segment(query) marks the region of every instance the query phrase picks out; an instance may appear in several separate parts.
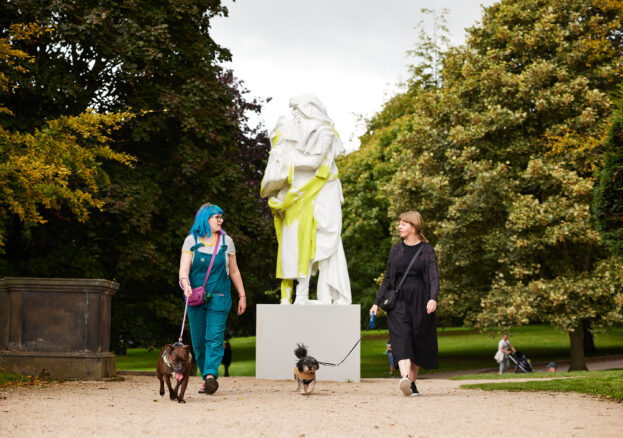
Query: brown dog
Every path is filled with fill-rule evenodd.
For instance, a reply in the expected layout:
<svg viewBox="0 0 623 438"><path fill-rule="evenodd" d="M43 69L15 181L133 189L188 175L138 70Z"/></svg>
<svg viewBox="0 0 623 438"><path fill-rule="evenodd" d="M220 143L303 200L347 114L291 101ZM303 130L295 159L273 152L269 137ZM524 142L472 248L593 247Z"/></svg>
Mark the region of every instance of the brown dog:
<svg viewBox="0 0 623 438"><path fill-rule="evenodd" d="M160 388L159 392L162 397L165 394L164 385L165 380L169 391L170 400L174 401L176 400L180 403L185 403L183 398L190 377L192 358L189 345L184 346L175 344L168 344L161 350L159 359L157 363L157 375L160 382ZM172 387L170 378L173 374L177 382L174 390Z"/></svg>

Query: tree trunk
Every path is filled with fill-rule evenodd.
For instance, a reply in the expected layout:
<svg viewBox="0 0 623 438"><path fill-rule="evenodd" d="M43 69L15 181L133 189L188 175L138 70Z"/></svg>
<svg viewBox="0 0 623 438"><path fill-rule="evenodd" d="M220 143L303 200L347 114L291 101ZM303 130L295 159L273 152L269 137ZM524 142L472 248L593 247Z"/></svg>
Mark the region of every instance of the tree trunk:
<svg viewBox="0 0 623 438"><path fill-rule="evenodd" d="M588 370L586 365L584 356L583 339L583 331L581 325L579 327L575 328L575 330L567 332L569 333L571 352L569 371L577 371Z"/></svg>
<svg viewBox="0 0 623 438"><path fill-rule="evenodd" d="M590 330L591 326L590 320L584 320L582 324L583 332L583 337L584 335L583 341L584 355L593 354L597 352L594 342L594 338Z"/></svg>

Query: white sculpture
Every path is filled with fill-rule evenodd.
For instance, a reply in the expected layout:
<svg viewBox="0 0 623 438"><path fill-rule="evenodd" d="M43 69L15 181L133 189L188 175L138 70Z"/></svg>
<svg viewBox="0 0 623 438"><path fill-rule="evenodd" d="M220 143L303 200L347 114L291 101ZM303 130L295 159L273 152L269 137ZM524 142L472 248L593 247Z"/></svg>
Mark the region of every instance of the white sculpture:
<svg viewBox="0 0 623 438"><path fill-rule="evenodd" d="M335 159L344 152L344 148L324 105L313 95L305 94L290 99L289 105L292 110L292 118L280 117L270 136L272 148L261 187L261 197L269 197L269 205L272 209L279 246L277 260L277 277L282 279L281 290L281 304L291 304L293 283L297 279L295 304L305 304L313 302L309 299L309 278L318 271L317 304L351 304L352 300L347 266L341 238L343 194Z"/></svg>

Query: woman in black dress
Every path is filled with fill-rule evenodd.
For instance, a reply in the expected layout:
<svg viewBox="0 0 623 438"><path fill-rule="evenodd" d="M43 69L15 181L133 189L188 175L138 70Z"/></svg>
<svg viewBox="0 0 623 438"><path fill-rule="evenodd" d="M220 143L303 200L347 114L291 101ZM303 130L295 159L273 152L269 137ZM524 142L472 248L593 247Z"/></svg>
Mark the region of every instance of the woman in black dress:
<svg viewBox="0 0 623 438"><path fill-rule="evenodd" d="M400 290L395 306L387 315L390 338L394 359L397 363L402 377L399 383L400 389L405 396L419 396L415 383L420 366L427 369L438 369L438 351L436 325L436 314L439 286L439 279L435 251L421 232L422 218L419 212L412 211L401 214L397 230L403 240L392 247L389 253L385 276L369 314L376 313L388 290L397 287L410 262L420 248L420 254L411 267Z"/></svg>

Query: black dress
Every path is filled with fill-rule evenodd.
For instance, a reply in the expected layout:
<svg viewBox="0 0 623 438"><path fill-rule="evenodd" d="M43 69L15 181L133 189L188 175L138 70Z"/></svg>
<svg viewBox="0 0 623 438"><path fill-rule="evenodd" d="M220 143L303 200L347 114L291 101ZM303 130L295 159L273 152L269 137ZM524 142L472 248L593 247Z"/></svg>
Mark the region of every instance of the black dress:
<svg viewBox="0 0 623 438"><path fill-rule="evenodd" d="M418 366L428 369L438 368L438 350L436 326L436 311L429 315L426 310L427 303L431 298L424 247L423 250L411 267L401 288L394 309L388 313L388 326L394 361L409 359ZM397 256L392 262L395 281L395 287L399 283L412 258L422 245L428 245L422 242L413 246L408 246L403 241L397 245L402 245L401 251L396 252ZM437 275L435 262L435 270L434 274ZM437 298L436 294L433 298Z"/></svg>

